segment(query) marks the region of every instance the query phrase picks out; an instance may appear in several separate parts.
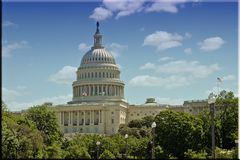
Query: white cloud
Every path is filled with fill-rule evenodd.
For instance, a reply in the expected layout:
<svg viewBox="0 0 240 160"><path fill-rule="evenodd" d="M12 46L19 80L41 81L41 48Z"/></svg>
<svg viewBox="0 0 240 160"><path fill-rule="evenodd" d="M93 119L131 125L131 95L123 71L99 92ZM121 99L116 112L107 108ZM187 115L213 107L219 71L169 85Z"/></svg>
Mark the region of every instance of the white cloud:
<svg viewBox="0 0 240 160"><path fill-rule="evenodd" d="M6 100L6 102L10 101L15 100L16 97L21 95L20 92L19 92L16 90L11 90L4 87L2 89L3 101L5 102Z"/></svg>
<svg viewBox="0 0 240 160"><path fill-rule="evenodd" d="M103 0L103 4L105 7L113 12L116 12L116 14L115 18L117 19L121 17L130 15L134 13L139 12L141 11L144 3L144 0L132 1L134 0L121 0L123 1L115 0Z"/></svg>
<svg viewBox="0 0 240 160"><path fill-rule="evenodd" d="M223 90L228 91L226 92L232 91L228 88L216 87L213 87L212 89L205 91L205 94L208 95L211 93L213 93L217 95L218 94Z"/></svg>
<svg viewBox="0 0 240 160"><path fill-rule="evenodd" d="M191 54L192 53L192 49L190 48L185 48L184 51L186 54Z"/></svg>
<svg viewBox="0 0 240 160"><path fill-rule="evenodd" d="M187 0L167 0L169 1L163 0L157 0L149 6L148 5L145 9L146 12L164 12L177 13L178 11L177 5L180 3L182 3L186 1Z"/></svg>
<svg viewBox="0 0 240 160"><path fill-rule="evenodd" d="M173 61L160 65L158 65L156 71L158 72L172 74L186 74L191 75L195 77L204 78L216 71L220 70L220 68L218 64L205 65L201 64L197 61L193 61L177 60L178 61Z"/></svg>
<svg viewBox="0 0 240 160"><path fill-rule="evenodd" d="M47 97L41 98L30 102L26 102L10 101L6 101L7 106L10 111L20 111L36 105L40 105L46 102L51 102L55 105L60 104L66 104L69 100L70 102L72 98L72 94L67 94L69 95L62 95L51 97Z"/></svg>
<svg viewBox="0 0 240 160"><path fill-rule="evenodd" d="M154 69L155 67L156 66L152 63L149 62L140 67L141 70L148 69Z"/></svg>
<svg viewBox="0 0 240 160"><path fill-rule="evenodd" d="M161 97L157 97L156 100L159 104L163 104L176 105L182 105L185 100L186 99L178 98L169 98Z"/></svg>
<svg viewBox="0 0 240 160"><path fill-rule="evenodd" d="M1 45L3 45L2 52L3 57L11 57L13 53L19 49L28 48L29 46L27 41L19 41L21 42L12 43L10 44L6 42Z"/></svg>
<svg viewBox="0 0 240 160"><path fill-rule="evenodd" d="M166 50L167 49L177 47L182 45L181 41L183 40L183 36L182 36L178 34L174 34L163 31L156 31L156 32L149 35L145 37L143 45L145 46L147 45L156 47L158 51Z"/></svg>
<svg viewBox="0 0 240 160"><path fill-rule="evenodd" d="M76 73L77 69L76 67L68 66L64 66L63 68L56 73L49 76L49 81L50 81L60 84L64 84L68 85L72 83L76 77Z"/></svg>
<svg viewBox="0 0 240 160"><path fill-rule="evenodd" d="M170 57L163 57L159 59L160 62L165 61L172 60L174 58Z"/></svg>
<svg viewBox="0 0 240 160"><path fill-rule="evenodd" d="M88 51L91 47L91 46L84 43L80 43L78 46L78 49L83 52L84 52Z"/></svg>
<svg viewBox="0 0 240 160"><path fill-rule="evenodd" d="M2 24L3 27L9 27L18 26L16 24L11 21L4 21Z"/></svg>
<svg viewBox="0 0 240 160"><path fill-rule="evenodd" d="M112 16L112 12L109 10L102 7L98 7L96 8L95 8L92 15L90 15L90 19L91 18L97 21L101 21L106 19Z"/></svg>
<svg viewBox="0 0 240 160"><path fill-rule="evenodd" d="M187 1L185 0L154 0L150 1L142 0L120 0L122 1L116 0L103 0L103 2L100 7L98 7L94 9L94 13L90 16L90 18L94 18L96 20L102 20L106 19L110 17L114 14L116 14L115 19L137 13L142 12L148 13L149 12L164 12L177 13L178 11L178 4L181 4Z"/></svg>
<svg viewBox="0 0 240 160"><path fill-rule="evenodd" d="M211 51L216 50L220 48L221 48L221 46L226 42L220 37L211 37L209 38L208 38L203 41L198 43L198 46L199 44L201 50L206 51Z"/></svg>
<svg viewBox="0 0 240 160"><path fill-rule="evenodd" d="M133 86L159 86L167 88L171 88L189 85L198 79L206 78L206 77L219 70L220 70L220 68L217 64L205 65L201 64L197 61L192 61L179 60L175 61L171 61L164 64L157 65L149 62L139 68L142 69L148 69L152 70L159 75L158 73L162 73L161 76L139 75L133 78L129 81L129 84Z"/></svg>
<svg viewBox="0 0 240 160"><path fill-rule="evenodd" d="M131 79L129 83L132 86L152 87L156 87L155 86L159 87L172 88L189 85L192 80L192 78L191 77L179 76L174 76L174 75L167 77L158 77L146 75L140 75Z"/></svg>
<svg viewBox="0 0 240 160"><path fill-rule="evenodd" d="M224 81L228 81L235 80L236 77L233 75L229 75L222 77L223 82Z"/></svg>
<svg viewBox="0 0 240 160"><path fill-rule="evenodd" d="M105 46L108 48L115 58L118 58L124 51L125 50L129 47L127 45L123 45L118 43L112 42L114 43L110 43L112 44Z"/></svg>

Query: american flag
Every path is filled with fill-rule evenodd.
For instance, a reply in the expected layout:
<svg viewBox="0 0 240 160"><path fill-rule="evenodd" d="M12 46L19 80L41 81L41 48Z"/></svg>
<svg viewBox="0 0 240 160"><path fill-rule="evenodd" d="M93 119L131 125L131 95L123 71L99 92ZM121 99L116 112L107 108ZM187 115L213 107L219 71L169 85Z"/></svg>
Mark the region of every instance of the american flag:
<svg viewBox="0 0 240 160"><path fill-rule="evenodd" d="M217 78L218 82L222 83L222 79L218 77Z"/></svg>
<svg viewBox="0 0 240 160"><path fill-rule="evenodd" d="M87 96L87 93L85 92L81 94L83 95L81 96Z"/></svg>

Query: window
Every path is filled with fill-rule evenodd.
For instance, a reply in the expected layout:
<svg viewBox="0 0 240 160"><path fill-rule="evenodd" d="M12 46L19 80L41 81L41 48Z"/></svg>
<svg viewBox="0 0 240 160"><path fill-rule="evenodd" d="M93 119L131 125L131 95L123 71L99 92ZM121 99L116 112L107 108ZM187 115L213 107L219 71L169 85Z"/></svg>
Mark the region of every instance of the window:
<svg viewBox="0 0 240 160"><path fill-rule="evenodd" d="M99 78L101 78L101 72L99 72Z"/></svg>
<svg viewBox="0 0 240 160"><path fill-rule="evenodd" d="M95 78L97 78L97 72L95 72Z"/></svg>
<svg viewBox="0 0 240 160"><path fill-rule="evenodd" d="M112 125L114 123L114 119L112 119Z"/></svg>
<svg viewBox="0 0 240 160"><path fill-rule="evenodd" d="M93 71L91 74L92 79L94 76Z"/></svg>
<svg viewBox="0 0 240 160"><path fill-rule="evenodd" d="M114 114L114 112L111 113Z"/></svg>
<svg viewBox="0 0 240 160"><path fill-rule="evenodd" d="M108 73L107 71L106 76L108 79Z"/></svg>
<svg viewBox="0 0 240 160"><path fill-rule="evenodd" d="M139 114L136 115L139 116Z"/></svg>
<svg viewBox="0 0 240 160"><path fill-rule="evenodd" d="M105 78L105 72L103 72L103 78Z"/></svg>
<svg viewBox="0 0 240 160"><path fill-rule="evenodd" d="M90 78L90 73L88 71L88 78Z"/></svg>

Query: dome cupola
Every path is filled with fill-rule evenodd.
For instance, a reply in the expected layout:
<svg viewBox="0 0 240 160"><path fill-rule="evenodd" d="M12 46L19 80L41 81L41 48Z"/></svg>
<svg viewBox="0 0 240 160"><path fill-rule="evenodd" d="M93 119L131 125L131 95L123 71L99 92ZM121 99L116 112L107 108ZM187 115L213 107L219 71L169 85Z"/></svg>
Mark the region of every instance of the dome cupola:
<svg viewBox="0 0 240 160"><path fill-rule="evenodd" d="M102 101L120 101L124 99L124 84L122 80L120 80L120 71L116 63L113 55L108 51L104 47L102 43L102 36L99 29L99 22L95 25L97 26L96 31L94 35L94 44L91 48L83 57L80 65L77 71L77 79L73 83L73 97L72 101L67 103L97 102Z"/></svg>

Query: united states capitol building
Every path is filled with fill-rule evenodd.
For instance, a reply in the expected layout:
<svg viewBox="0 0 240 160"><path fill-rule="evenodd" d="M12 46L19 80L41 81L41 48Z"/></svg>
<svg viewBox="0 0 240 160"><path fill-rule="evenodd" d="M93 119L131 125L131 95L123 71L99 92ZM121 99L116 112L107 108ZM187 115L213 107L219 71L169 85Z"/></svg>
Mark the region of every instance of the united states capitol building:
<svg viewBox="0 0 240 160"><path fill-rule="evenodd" d="M77 133L88 133L112 135L118 132L119 126L121 124L125 124L132 120L142 118L146 116L156 116L161 111L168 109L179 111L188 112L196 115L207 106L207 100L190 101L186 101L181 105L176 106L164 104L158 104L154 98L148 98L144 104L140 105L129 104L124 98L124 83L120 77L120 71L112 54L103 47L102 40L102 36L99 30L99 24L98 22L96 32L94 35L94 44L90 50L83 56L81 63L76 73L76 79L72 84L73 92L73 96L72 100L66 104L52 106L58 118L61 129L67 135Z"/></svg>

